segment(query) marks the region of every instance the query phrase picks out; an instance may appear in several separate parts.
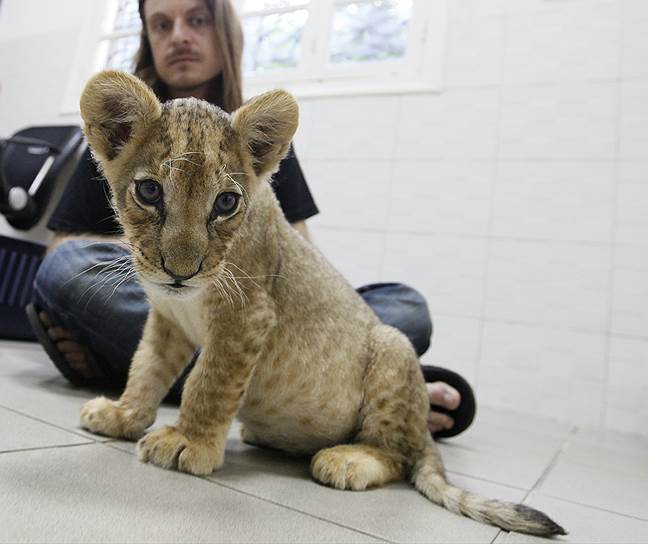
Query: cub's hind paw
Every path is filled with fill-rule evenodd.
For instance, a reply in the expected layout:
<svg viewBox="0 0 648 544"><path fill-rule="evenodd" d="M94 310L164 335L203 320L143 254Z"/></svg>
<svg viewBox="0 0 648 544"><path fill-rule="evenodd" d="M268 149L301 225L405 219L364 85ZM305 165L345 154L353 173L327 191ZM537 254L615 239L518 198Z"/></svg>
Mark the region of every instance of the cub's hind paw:
<svg viewBox="0 0 648 544"><path fill-rule="evenodd" d="M138 438L151 423L154 418L142 416L132 409L124 407L117 401L113 401L101 396L86 402L81 409L81 426L94 433L112 437L116 437L132 439Z"/></svg>
<svg viewBox="0 0 648 544"><path fill-rule="evenodd" d="M387 455L376 448L358 445L342 445L318 451L311 461L311 472L314 479L326 485L342 490L346 489L359 491L371 487L378 486L401 477L399 465Z"/></svg>
<svg viewBox="0 0 648 544"><path fill-rule="evenodd" d="M174 469L197 475L204 475L209 474L222 466L224 458L224 448L219 448L211 444L198 442L189 439L174 427L167 426L148 434L138 442L137 447L138 456L141 461L149 462L166 469Z"/></svg>

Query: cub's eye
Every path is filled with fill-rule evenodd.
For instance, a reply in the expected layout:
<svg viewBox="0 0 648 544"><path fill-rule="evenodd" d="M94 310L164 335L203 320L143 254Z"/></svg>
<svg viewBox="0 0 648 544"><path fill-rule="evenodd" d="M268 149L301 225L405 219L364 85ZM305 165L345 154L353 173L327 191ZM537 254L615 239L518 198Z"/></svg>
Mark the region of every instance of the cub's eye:
<svg viewBox="0 0 648 544"><path fill-rule="evenodd" d="M154 205L159 203L162 198L162 188L160 184L153 180L148 179L146 180L141 180L136 182L136 193L141 202L147 205Z"/></svg>
<svg viewBox="0 0 648 544"><path fill-rule="evenodd" d="M216 217L220 215L226 215L234 211L237 206L240 196L239 194L232 192L226 192L219 194L215 201L212 213L212 217Z"/></svg>

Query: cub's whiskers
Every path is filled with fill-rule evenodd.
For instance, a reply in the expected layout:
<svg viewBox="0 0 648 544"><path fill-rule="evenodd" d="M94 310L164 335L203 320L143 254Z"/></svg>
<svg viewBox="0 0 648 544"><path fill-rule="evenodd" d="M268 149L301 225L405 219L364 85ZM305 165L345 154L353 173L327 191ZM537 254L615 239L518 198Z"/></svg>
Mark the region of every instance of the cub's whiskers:
<svg viewBox="0 0 648 544"><path fill-rule="evenodd" d="M227 283L229 279L233 284L233 290L238 296L240 300L243 307L250 301L247 296L238 282L236 278L230 270L229 270L225 264L223 267L223 272L225 275L223 279Z"/></svg>

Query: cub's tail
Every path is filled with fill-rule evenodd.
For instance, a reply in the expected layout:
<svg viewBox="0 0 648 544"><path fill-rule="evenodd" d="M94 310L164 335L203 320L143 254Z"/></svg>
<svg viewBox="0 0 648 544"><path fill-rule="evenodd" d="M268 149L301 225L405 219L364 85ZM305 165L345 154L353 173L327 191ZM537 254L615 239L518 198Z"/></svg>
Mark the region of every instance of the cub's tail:
<svg viewBox="0 0 648 544"><path fill-rule="evenodd" d="M542 536L566 535L566 531L542 512L524 505L488 499L479 496L451 485L447 480L440 464L438 455L433 447L429 447L415 465L411 475L412 482L418 491L435 503L440 505L455 513L463 515L478 521L498 526L505 530Z"/></svg>

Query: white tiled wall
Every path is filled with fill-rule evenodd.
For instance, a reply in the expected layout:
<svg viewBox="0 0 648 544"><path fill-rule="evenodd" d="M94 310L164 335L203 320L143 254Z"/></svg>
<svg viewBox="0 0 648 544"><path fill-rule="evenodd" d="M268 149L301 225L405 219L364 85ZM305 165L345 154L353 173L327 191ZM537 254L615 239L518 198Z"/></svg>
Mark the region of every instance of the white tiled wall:
<svg viewBox="0 0 648 544"><path fill-rule="evenodd" d="M427 297L435 323L433 346L423 360L457 369L476 387L480 403L555 417L565 421L648 434L648 0L450 0L444 93L436 94L302 100L303 117L297 148L322 214L310 221L316 242L354 284L399 280L418 288Z"/></svg>
<svg viewBox="0 0 648 544"><path fill-rule="evenodd" d="M398 280L416 286L428 299L435 325L433 345L423 360L457 369L476 387L480 403L551 416L562 420L648 434L648 0L450 0L443 93L302 99L297 150L322 213L310 221L315 241L353 284ZM4 0L0 22L0 136L33 123L78 122L77 117L61 117L62 98L82 22L83 0L66 0L64 9L39 0L39 10L48 14L24 26L25 2Z"/></svg>

